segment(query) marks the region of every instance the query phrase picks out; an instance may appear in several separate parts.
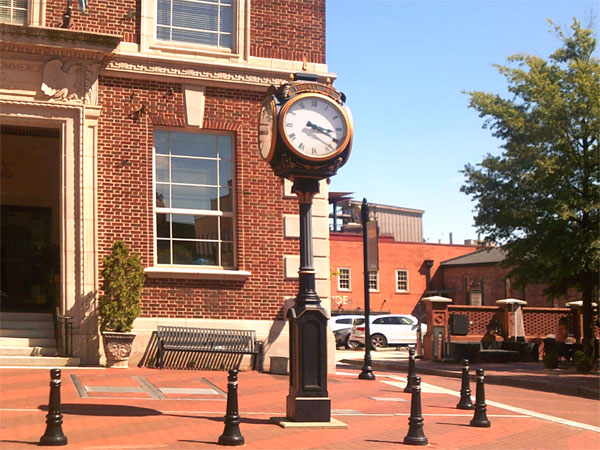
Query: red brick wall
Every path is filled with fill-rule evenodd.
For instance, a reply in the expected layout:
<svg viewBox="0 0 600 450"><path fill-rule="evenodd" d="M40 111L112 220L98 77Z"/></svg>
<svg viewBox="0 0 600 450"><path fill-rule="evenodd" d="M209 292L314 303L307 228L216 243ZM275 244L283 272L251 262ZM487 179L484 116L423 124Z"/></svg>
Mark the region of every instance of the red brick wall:
<svg viewBox="0 0 600 450"><path fill-rule="evenodd" d="M73 5L71 17L71 24L69 29L79 31L104 33L121 36L125 42L138 42L140 26L141 4L140 0L129 0L109 1L95 0L89 1L85 14L81 14L77 0L73 0ZM46 27L61 27L63 20L63 16L67 8L67 0L46 0Z"/></svg>
<svg viewBox="0 0 600 450"><path fill-rule="evenodd" d="M379 292L370 292L371 310L388 310L394 313L411 313L414 307L426 291L426 273L424 265L425 260L434 260L431 270L432 278L442 261L473 252L476 248L470 246L422 243L402 243L396 242L390 237L379 237ZM364 308L362 235L356 236L339 233L330 233L330 249L331 267L334 272L340 267L346 267L351 269L351 291L338 291L338 276L331 276L332 310L338 309L341 301L342 309L349 309ZM396 269L408 270L409 276L409 289L407 293L396 293ZM345 296L350 302L342 304Z"/></svg>
<svg viewBox="0 0 600 450"><path fill-rule="evenodd" d="M325 63L325 0L253 0L251 4L250 27L250 55L268 58ZM141 7L141 0L127 0L111 1L95 0L89 2L86 14L81 14L75 0L74 0L70 30L105 33L122 36L125 42L139 43ZM46 27L60 27L63 22L63 15L66 11L67 0L47 0L46 13Z"/></svg>
<svg viewBox="0 0 600 450"><path fill-rule="evenodd" d="M496 265L480 265L478 266L452 266L443 268L443 279L444 289L454 290L454 294L448 296L454 298L454 304L464 305L468 303L464 296L463 290L463 278L467 277L467 286L471 281L478 284L483 279L483 304L494 306L496 300L507 298L513 298L525 300L530 307L564 307L566 302L581 299L576 291L571 291L568 298L556 299L550 299L543 293L544 285L527 285L524 291L511 285L507 292L505 285L505 279L509 270Z"/></svg>
<svg viewBox="0 0 600 450"><path fill-rule="evenodd" d="M250 24L250 55L268 58L301 61L305 58L307 62L325 63L325 0L253 0Z"/></svg>
<svg viewBox="0 0 600 450"><path fill-rule="evenodd" d="M297 213L297 200L282 200L282 185L259 155L257 143L257 117L263 93L207 87L203 130L232 130L235 140L235 187L237 218L237 246L239 269L251 271L253 276L242 282L201 280L147 279L142 298L142 317L158 317L274 319L282 317L283 296L296 294L297 282L284 280L283 254L298 254L298 239L284 239L282 219L284 213ZM100 117L98 143L98 244L100 258L108 252L114 240L124 240L141 258L145 267L153 265L152 154L153 128L158 127L179 127L184 125L184 105L181 85L102 76L99 81L99 99L103 109ZM145 113L136 119L134 111L145 105Z"/></svg>

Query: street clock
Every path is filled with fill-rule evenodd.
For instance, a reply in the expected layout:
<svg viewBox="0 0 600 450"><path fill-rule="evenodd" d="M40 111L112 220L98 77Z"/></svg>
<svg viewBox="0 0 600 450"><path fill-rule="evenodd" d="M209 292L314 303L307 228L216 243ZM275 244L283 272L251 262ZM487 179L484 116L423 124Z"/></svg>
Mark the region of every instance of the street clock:
<svg viewBox="0 0 600 450"><path fill-rule="evenodd" d="M345 96L329 85L317 82L318 76L303 73L296 75L296 81L282 85L278 88L271 87L261 107L259 118L259 146L261 155L271 166L276 175L285 178L292 178L296 176L308 176L322 179L333 176L349 157L353 135L353 124L349 108L345 104Z"/></svg>

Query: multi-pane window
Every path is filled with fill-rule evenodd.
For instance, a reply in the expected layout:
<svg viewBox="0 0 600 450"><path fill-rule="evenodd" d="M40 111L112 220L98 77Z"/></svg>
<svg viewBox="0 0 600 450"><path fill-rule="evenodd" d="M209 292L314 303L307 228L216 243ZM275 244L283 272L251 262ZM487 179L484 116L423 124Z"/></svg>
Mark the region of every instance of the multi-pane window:
<svg viewBox="0 0 600 450"><path fill-rule="evenodd" d="M27 14L28 0L0 0L0 23L6 23L22 25L26 24L27 20Z"/></svg>
<svg viewBox="0 0 600 450"><path fill-rule="evenodd" d="M157 24L156 33L159 40L191 43L233 49L234 0L157 0Z"/></svg>
<svg viewBox="0 0 600 450"><path fill-rule="evenodd" d="M369 271L368 273L369 279L368 277L369 285L369 291L374 292L375 292L379 291L378 282L378 272L376 271Z"/></svg>
<svg viewBox="0 0 600 450"><path fill-rule="evenodd" d="M408 292L408 271L404 270L396 270L396 292Z"/></svg>
<svg viewBox="0 0 600 450"><path fill-rule="evenodd" d="M235 264L234 251L234 219L232 175L232 137L228 135L206 134L169 131L156 131L154 136L155 148L156 244L156 259L158 264L214 266L233 268Z"/></svg>
<svg viewBox="0 0 600 450"><path fill-rule="evenodd" d="M338 268L338 290L343 291L349 291L351 286L350 281L350 269L348 268Z"/></svg>

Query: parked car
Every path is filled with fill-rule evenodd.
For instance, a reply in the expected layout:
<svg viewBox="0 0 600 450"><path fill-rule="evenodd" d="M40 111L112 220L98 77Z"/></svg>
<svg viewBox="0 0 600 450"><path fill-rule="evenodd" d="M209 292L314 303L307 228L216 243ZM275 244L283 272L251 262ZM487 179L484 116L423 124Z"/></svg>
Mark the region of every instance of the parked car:
<svg viewBox="0 0 600 450"><path fill-rule="evenodd" d="M354 319L364 319L364 315L340 315L336 316L332 316L330 320L331 329L335 332L338 330L347 328L348 329L352 328Z"/></svg>
<svg viewBox="0 0 600 450"><path fill-rule="evenodd" d="M358 348L359 344L355 341L350 342L349 338L351 333L351 328L346 328L335 331L334 333L336 344L336 348L341 347L348 349L353 349Z"/></svg>
<svg viewBox="0 0 600 450"><path fill-rule="evenodd" d="M389 346L404 346L415 345L417 341L417 336L418 320L414 316L408 315L387 314L385 315L370 316L370 339L372 347L375 350ZM352 328L349 338L349 342L361 345L365 345L365 332L364 319L357 320ZM425 334L427 329L426 324L421 324L421 337Z"/></svg>

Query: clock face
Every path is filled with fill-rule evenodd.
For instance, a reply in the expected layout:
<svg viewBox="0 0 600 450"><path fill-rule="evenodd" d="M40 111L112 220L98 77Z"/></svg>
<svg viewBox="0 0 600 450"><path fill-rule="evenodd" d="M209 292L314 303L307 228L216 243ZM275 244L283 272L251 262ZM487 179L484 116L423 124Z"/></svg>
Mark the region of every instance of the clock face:
<svg viewBox="0 0 600 450"><path fill-rule="evenodd" d="M275 147L276 135L275 106L273 100L269 97L263 104L260 111L259 119L258 142L261 155L265 160L270 161L273 155Z"/></svg>
<svg viewBox="0 0 600 450"><path fill-rule="evenodd" d="M280 131L285 144L300 157L313 160L329 159L342 152L346 147L350 138L351 126L349 118L340 105L330 98L320 94L307 93L298 95L285 104L280 114Z"/></svg>

